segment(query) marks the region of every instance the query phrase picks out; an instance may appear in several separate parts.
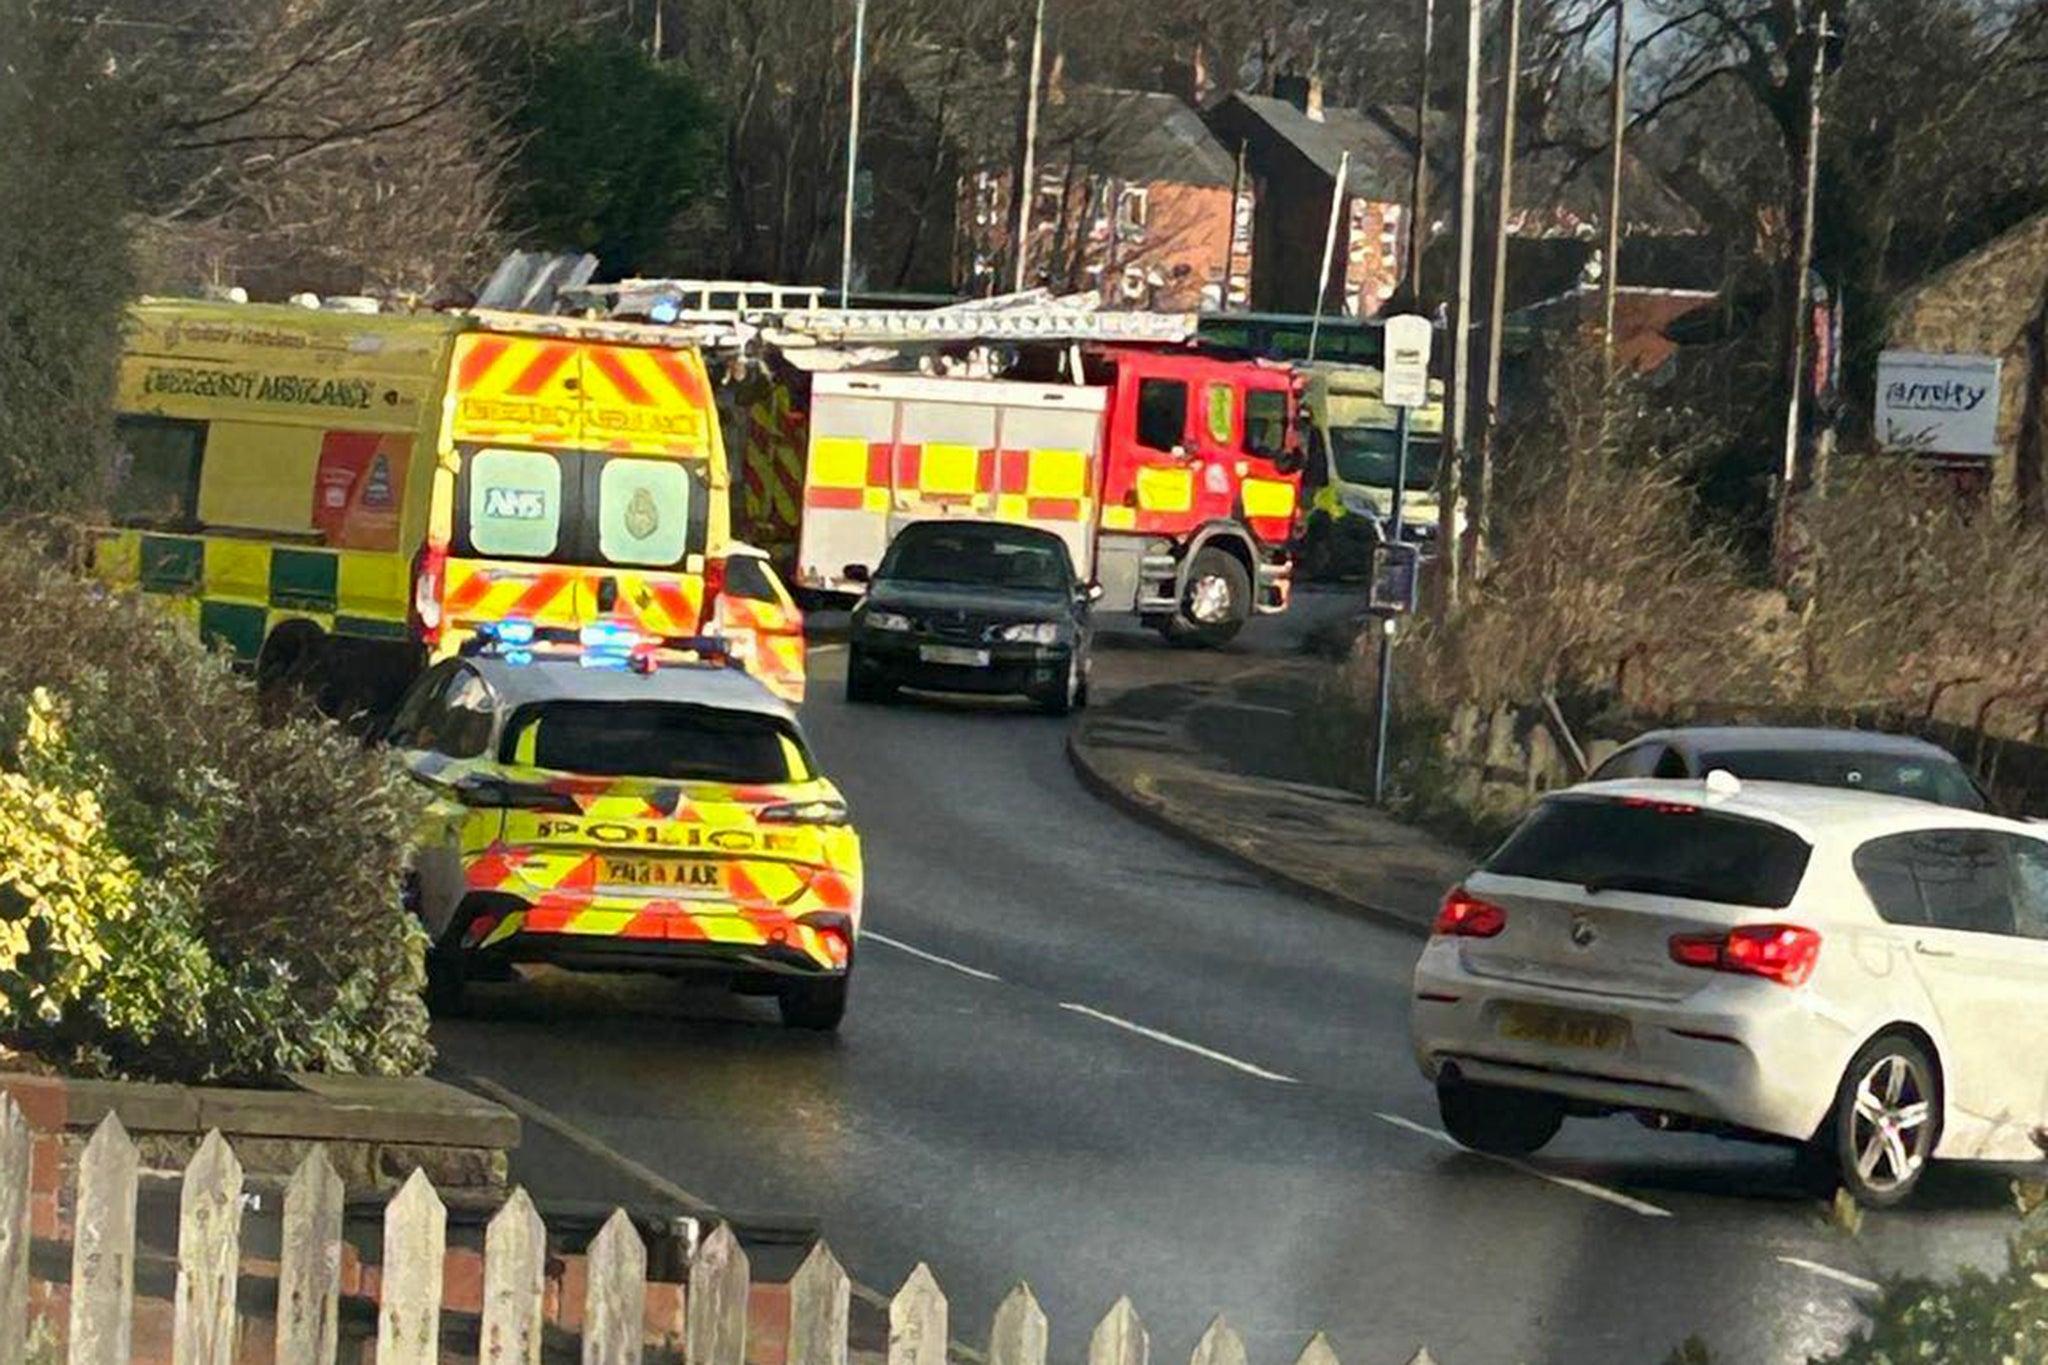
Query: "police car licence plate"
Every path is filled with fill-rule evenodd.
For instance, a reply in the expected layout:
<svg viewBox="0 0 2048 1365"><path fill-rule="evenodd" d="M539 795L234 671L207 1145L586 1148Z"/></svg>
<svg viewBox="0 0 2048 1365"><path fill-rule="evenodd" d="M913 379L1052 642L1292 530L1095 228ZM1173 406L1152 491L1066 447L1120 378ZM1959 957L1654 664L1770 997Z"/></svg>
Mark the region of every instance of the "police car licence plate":
<svg viewBox="0 0 2048 1365"><path fill-rule="evenodd" d="M707 861L626 859L606 857L603 861L601 880L606 884L647 888L685 888L712 889L722 886L719 864Z"/></svg>
<svg viewBox="0 0 2048 1365"><path fill-rule="evenodd" d="M924 645L919 647L919 657L922 662L969 667L988 667L992 658L989 650L939 645Z"/></svg>

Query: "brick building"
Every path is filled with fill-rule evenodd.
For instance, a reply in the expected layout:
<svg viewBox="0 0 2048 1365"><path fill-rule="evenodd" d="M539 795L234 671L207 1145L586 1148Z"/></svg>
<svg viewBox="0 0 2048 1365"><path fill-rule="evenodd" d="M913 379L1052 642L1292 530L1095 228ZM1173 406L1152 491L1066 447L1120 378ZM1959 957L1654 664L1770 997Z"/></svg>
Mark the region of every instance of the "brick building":
<svg viewBox="0 0 2048 1365"><path fill-rule="evenodd" d="M1281 78L1274 94L1230 93L1206 111L1204 120L1230 157L1242 147L1254 196L1251 306L1255 311L1305 314L1314 310L1331 203L1339 170L1349 153L1335 259L1325 310L1333 315L1367 317L1378 314L1399 284L1407 254L1406 206L1410 198L1414 164L1412 140L1403 136L1383 111L1324 106L1319 83L1309 78Z"/></svg>
<svg viewBox="0 0 2048 1365"><path fill-rule="evenodd" d="M2040 213L1935 273L1899 299L1887 343L1890 348L1944 354L1993 356L2001 361L1997 438L1999 453L1990 459L1990 483L1995 499L2024 498L2037 507L2048 507L2048 213Z"/></svg>
<svg viewBox="0 0 2048 1365"><path fill-rule="evenodd" d="M1106 305L1178 311L1246 305L1253 275L1250 193L1233 205L1234 162L1189 105L1172 94L1066 84L1054 78L1042 110L1036 158L1026 283L1065 292L1099 291ZM1001 293L1013 288L1016 152L1007 142L991 142L962 159L955 283L970 296Z"/></svg>

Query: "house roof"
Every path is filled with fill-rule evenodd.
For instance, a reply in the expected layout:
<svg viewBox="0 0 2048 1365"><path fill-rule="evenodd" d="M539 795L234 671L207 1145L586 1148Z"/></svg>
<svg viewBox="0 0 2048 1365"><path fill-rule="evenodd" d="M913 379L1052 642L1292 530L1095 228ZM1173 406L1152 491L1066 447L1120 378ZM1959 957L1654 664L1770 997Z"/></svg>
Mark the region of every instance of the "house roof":
<svg viewBox="0 0 2048 1365"><path fill-rule="evenodd" d="M1287 98L1234 92L1222 102L1239 106L1300 152L1332 180L1345 150L1352 154L1346 192L1365 198L1405 203L1412 191L1415 143L1412 111L1377 106L1361 109L1325 104L1321 120L1312 119ZM1566 148L1553 146L1522 151L1516 161L1517 236L1580 235L1605 218L1607 160L1603 154L1583 158ZM1690 234L1705 230L1701 216L1645 161L1631 152L1624 155L1623 228L1629 233ZM1433 179L1456 174L1458 120L1440 110L1430 110L1426 123Z"/></svg>
<svg viewBox="0 0 2048 1365"><path fill-rule="evenodd" d="M1059 102L1049 102L1042 112L1041 156L1063 146L1095 171L1130 181L1229 186L1235 176L1235 161L1191 107L1172 94L1101 87L1071 86Z"/></svg>
<svg viewBox="0 0 2048 1365"><path fill-rule="evenodd" d="M1351 156L1346 186L1347 194L1368 199L1400 202L1407 198L1412 181L1414 160L1411 140L1396 132L1380 113L1326 104L1321 120L1313 119L1286 98L1233 91L1222 103L1237 105L1291 145L1334 182L1345 152Z"/></svg>
<svg viewBox="0 0 2048 1365"><path fill-rule="evenodd" d="M1236 163L1190 106L1172 94L1066 82L1050 90L1041 107L1037 162L1044 168L1071 160L1095 174L1133 182L1225 186L1232 184ZM941 121L945 134L972 164L1006 167L1016 155L1025 82L968 53L926 46L900 58L893 73L924 117Z"/></svg>

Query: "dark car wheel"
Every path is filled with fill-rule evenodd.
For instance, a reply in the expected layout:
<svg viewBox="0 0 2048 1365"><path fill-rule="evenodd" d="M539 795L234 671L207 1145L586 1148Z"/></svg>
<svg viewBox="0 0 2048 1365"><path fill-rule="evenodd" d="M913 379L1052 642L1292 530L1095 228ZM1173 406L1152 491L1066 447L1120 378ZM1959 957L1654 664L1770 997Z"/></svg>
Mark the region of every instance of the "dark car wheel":
<svg viewBox="0 0 2048 1365"><path fill-rule="evenodd" d="M1484 1154L1515 1157L1528 1156L1544 1147L1559 1131L1566 1113L1562 1099L1517 1089L1452 1080L1437 1083L1440 1115L1446 1132L1461 1145Z"/></svg>
<svg viewBox="0 0 2048 1365"><path fill-rule="evenodd" d="M850 987L850 971L835 977L791 980L783 984L777 994L781 1022L788 1028L824 1032L837 1031L846 1010Z"/></svg>
<svg viewBox="0 0 2048 1365"><path fill-rule="evenodd" d="M1167 622L1166 637L1174 643L1197 647L1218 648L1234 637L1251 615L1252 599L1251 578L1244 565L1234 556L1213 546L1197 551L1189 567L1178 613Z"/></svg>
<svg viewBox="0 0 2048 1365"><path fill-rule="evenodd" d="M858 651L849 647L845 693L846 701L851 704L881 704L893 700L897 690L895 686L879 676L869 662Z"/></svg>
<svg viewBox="0 0 2048 1365"><path fill-rule="evenodd" d="M1085 701L1085 685L1078 656L1071 655L1060 679L1032 695L1032 699L1046 714L1063 717Z"/></svg>

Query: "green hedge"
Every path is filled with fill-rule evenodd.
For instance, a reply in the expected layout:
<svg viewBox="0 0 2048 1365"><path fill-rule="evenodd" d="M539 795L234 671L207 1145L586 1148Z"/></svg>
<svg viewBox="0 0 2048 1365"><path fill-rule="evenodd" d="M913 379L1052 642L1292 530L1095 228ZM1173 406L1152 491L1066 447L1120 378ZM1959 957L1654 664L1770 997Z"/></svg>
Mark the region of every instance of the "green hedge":
<svg viewBox="0 0 2048 1365"><path fill-rule="evenodd" d="M266 724L251 685L156 606L62 571L29 548L0 549L0 608L10 625L9 647L0 651L0 1028L11 1040L77 1072L172 1080L262 1080L293 1069L417 1073L431 1058L420 995L423 933L401 904L401 883L422 800L394 762L311 715Z"/></svg>

